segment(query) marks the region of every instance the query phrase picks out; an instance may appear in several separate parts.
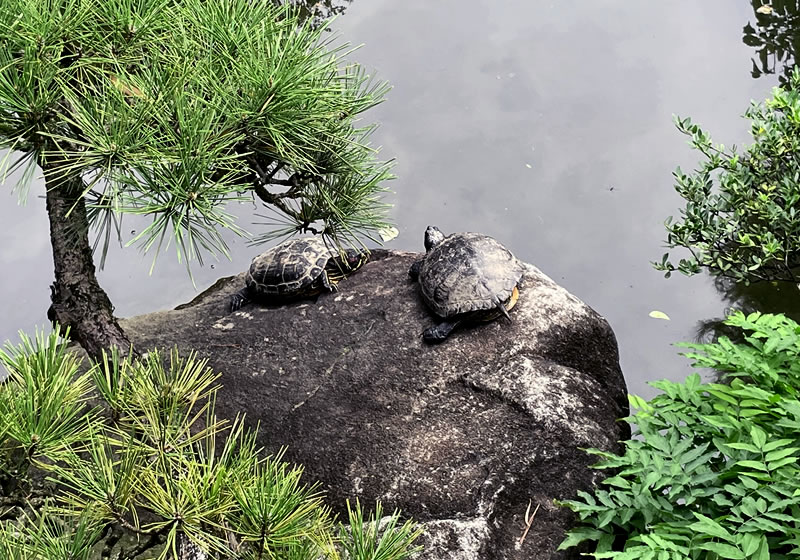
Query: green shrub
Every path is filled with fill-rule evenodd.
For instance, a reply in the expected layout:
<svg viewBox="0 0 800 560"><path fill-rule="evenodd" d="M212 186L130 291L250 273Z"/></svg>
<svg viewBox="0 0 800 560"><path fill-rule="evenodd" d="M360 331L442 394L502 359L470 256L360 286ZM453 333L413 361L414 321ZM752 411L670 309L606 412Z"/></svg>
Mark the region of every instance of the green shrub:
<svg viewBox="0 0 800 560"><path fill-rule="evenodd" d="M101 557L133 560L145 552L163 558L314 560L402 560L417 550L411 545L420 533L410 521L400 523L398 511L383 519L380 505L366 517L359 504L349 508L349 522L345 527L335 522L318 486L304 483L301 468L284 462L280 456L265 456L256 444L255 434L245 428L240 418L228 423L213 414L218 375L194 355L182 357L174 350L166 360L153 351L140 360L120 359L115 351L81 374L80 360L70 353L57 328L50 336L24 337L21 345L0 350L0 361L10 374L0 385L0 557L15 560L84 560Z"/></svg>
<svg viewBox="0 0 800 560"><path fill-rule="evenodd" d="M692 254L673 265L668 252L653 266L669 275L676 270L690 276L706 268L713 274L747 282L762 280L797 280L793 269L800 265L800 70L795 70L787 88L774 88L772 97L763 104L752 104L744 116L751 120L750 133L755 141L740 153L735 146L730 149L713 144L709 135L689 119L676 118L676 125L681 132L691 137L690 144L705 157L699 168L686 174L679 167L674 173L676 191L687 201L679 220L667 219L667 248L684 247Z"/></svg>
<svg viewBox="0 0 800 560"><path fill-rule="evenodd" d="M725 323L742 331L745 342L736 345L723 336L714 344L683 344L695 351L686 355L698 366L721 371L726 383L702 383L697 372L682 383L660 381L652 384L664 392L648 402L632 395L630 403L640 411L625 420L638 427L634 439L625 442L625 453L620 456L596 450L588 450L603 459L596 467L611 474L594 493L580 492L578 499L561 502L578 515L579 525L568 533L561 550L583 543L592 547L594 558L614 558L618 560L729 559L774 560L800 558L800 340L800 325L781 315L744 314L736 312Z"/></svg>

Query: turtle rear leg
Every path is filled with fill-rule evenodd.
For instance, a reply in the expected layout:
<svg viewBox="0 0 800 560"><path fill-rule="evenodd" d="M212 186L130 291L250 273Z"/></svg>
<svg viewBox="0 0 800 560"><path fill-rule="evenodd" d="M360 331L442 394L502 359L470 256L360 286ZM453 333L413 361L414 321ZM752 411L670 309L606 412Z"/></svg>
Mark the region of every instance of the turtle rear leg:
<svg viewBox="0 0 800 560"><path fill-rule="evenodd" d="M499 311L511 322L512 320L508 312L507 308L506 303L496 298L493 301L493 302Z"/></svg>
<svg viewBox="0 0 800 560"><path fill-rule="evenodd" d="M495 298L493 302L502 314L507 318L509 322L513 322L509 313L507 312L514 307L518 300L519 296L519 292L517 287L514 287L511 295L509 299L504 302L499 300L500 299Z"/></svg>
<svg viewBox="0 0 800 560"><path fill-rule="evenodd" d="M236 311L242 307L242 306L251 301L247 288L243 288L234 294L230 297L229 308L230 312Z"/></svg>
<svg viewBox="0 0 800 560"><path fill-rule="evenodd" d="M422 335L424 341L430 343L436 343L444 341L461 322L457 320L455 321L444 321L435 326L430 327L423 332Z"/></svg>

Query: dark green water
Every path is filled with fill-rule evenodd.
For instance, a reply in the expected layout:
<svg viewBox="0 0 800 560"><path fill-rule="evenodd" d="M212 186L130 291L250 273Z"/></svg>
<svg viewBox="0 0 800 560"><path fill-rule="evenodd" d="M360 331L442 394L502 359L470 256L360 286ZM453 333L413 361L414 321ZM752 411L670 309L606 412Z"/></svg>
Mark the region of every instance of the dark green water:
<svg viewBox="0 0 800 560"><path fill-rule="evenodd" d="M444 231L480 231L492 235L607 317L617 334L624 371L631 391L651 396L647 381L663 377L680 379L690 370L671 342L694 339L707 321L723 316L727 307L738 305L742 294L721 294L707 276L665 279L648 264L662 254L663 220L677 211L681 201L673 191L671 173L676 165L691 167L697 159L671 124L672 115L692 116L725 144L746 142L747 122L739 118L751 99L763 100L778 81L776 74L752 78L753 65L782 68L773 55L758 59L757 48L743 43L743 27L757 22L750 2L723 0L655 2L591 1L566 3L525 0L504 1L354 0L333 26L348 42L366 44L354 57L394 85L388 101L370 114L383 125L374 138L386 157L397 157L393 216L401 234L389 247L421 251L424 226L435 223ZM52 268L43 200L34 192L22 209L9 194L0 208L0 311L0 340L45 322ZM171 250L160 258L152 277L148 273L151 256L140 256L134 248L114 251L99 278L123 316L166 308L188 300L220 276L242 271L257 251L241 242L233 243L233 261L195 270L196 290ZM797 307L797 290L792 286L743 294L774 309ZM672 321L649 318L651 309L666 312ZM141 227L130 221L128 231Z"/></svg>

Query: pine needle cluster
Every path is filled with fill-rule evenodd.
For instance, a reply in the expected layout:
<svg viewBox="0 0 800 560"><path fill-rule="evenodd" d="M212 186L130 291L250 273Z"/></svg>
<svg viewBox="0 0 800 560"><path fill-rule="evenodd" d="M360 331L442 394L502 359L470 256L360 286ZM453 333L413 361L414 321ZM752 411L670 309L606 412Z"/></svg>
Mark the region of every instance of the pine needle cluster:
<svg viewBox="0 0 800 560"><path fill-rule="evenodd" d="M153 219L131 242L144 250L164 248L174 241L179 260L202 259L204 254L227 254L224 230L247 236L232 214L229 203L254 200L267 208L266 228L253 239L258 242L299 231L311 231L353 242L360 236L373 237L388 226L381 198L390 163L378 161L368 139L375 126L357 122L361 113L381 102L389 86L373 80L361 67L346 60L353 49L309 21L303 22L296 8L266 0L3 0L0 4L0 146L22 157L4 167L41 165L48 183L81 177L90 221L97 230L103 257L112 237L119 237L122 215L139 214Z"/></svg>
<svg viewBox="0 0 800 560"><path fill-rule="evenodd" d="M183 357L173 350L167 358L154 351L139 359L121 358L113 351L83 372L79 358L69 352L58 328L50 336L22 337L22 344L0 351L0 360L9 372L0 390L0 557L12 560L61 560L173 558L264 560L402 560L416 551L412 544L419 534L412 521L401 522L398 511L384 518L380 504L366 517L360 504L348 505L349 517L347 524L339 524L325 503L319 486L302 481L302 468L283 462L281 454L266 457L240 417L231 422L216 417L213 409L219 376L194 354Z"/></svg>

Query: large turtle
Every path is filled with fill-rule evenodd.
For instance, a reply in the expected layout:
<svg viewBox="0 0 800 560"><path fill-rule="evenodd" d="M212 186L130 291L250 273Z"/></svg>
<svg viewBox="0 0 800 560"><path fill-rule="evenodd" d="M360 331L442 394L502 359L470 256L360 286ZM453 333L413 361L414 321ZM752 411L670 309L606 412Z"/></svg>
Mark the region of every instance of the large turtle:
<svg viewBox="0 0 800 560"><path fill-rule="evenodd" d="M338 281L359 268L368 260L369 255L368 251L360 251L350 248L340 251L326 244L322 239L315 237L307 237L289 240L266 251L253 259L245 280L246 286L233 295L230 300L230 310L235 311L251 300L270 302L279 302L314 295L324 290L335 291Z"/></svg>
<svg viewBox="0 0 800 560"><path fill-rule="evenodd" d="M510 320L509 311L515 304L519 296L518 285L524 271L523 265L503 246L491 237L476 233L456 233L446 237L436 226L429 226L425 233L426 256L413 264L409 272L412 279L419 281L422 296L425 302L443 321L423 331L423 339L427 342L440 342L447 338L456 326L467 320L491 320L502 314Z"/></svg>

